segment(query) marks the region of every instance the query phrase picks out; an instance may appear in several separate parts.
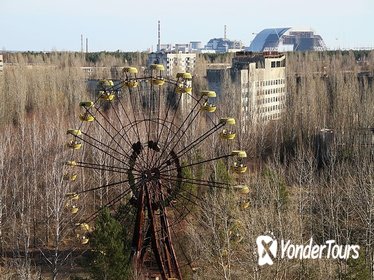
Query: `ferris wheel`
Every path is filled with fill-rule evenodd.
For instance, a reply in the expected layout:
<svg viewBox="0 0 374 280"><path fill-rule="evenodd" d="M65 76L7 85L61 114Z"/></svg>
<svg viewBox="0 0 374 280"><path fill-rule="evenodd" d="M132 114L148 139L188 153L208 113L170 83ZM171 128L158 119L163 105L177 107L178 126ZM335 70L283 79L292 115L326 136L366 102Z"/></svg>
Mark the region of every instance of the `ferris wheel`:
<svg viewBox="0 0 374 280"><path fill-rule="evenodd" d="M81 111L79 127L67 131L69 138L67 146L72 151L66 164L64 178L68 184L67 205L72 215L76 217L81 244L89 244L89 235L84 233L90 231L92 222L101 210L106 207L115 208L120 204L134 213L131 223L133 228L131 260L134 271L146 275L152 259L162 279L182 279L181 273L173 243L173 227L184 219L198 199L200 191L211 188L226 189L233 189L246 196L249 191L248 186L244 185L240 176L248 170L245 164L246 152L236 148L237 133L235 128L236 120L230 117L218 118L219 109L214 103L217 94L213 91L206 90L196 93L192 92L192 75L188 73L178 73L175 80L164 76L164 65L154 64L140 76L134 67L123 67L123 77L120 81L100 80L98 87L98 93L94 100L80 102ZM236 183L212 181L206 174L217 161L222 161L228 165L230 172L236 174ZM212 144L212 138L224 142L223 148L216 149ZM250 205L246 198L240 197L241 208L246 208Z"/></svg>

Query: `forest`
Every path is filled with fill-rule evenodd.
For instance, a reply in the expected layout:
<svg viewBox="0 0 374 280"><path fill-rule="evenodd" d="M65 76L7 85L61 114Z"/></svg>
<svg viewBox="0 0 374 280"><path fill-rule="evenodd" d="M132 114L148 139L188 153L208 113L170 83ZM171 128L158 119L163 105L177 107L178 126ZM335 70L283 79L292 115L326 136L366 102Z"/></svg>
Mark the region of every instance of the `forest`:
<svg viewBox="0 0 374 280"><path fill-rule="evenodd" d="M238 128L238 145L246 151L249 170L240 180L249 186L249 193L244 196L235 195L231 190L209 189L195 192L196 199L191 211L178 226L174 236L176 250L184 279L374 279L374 119L374 51L333 51L329 52L302 52L286 53L287 77L287 108L279 120L266 123L248 123L245 133ZM0 279L138 279L129 270L123 271L123 263L127 262L132 225L120 222L124 215L134 215L128 208L105 211L92 224L91 243L77 242L70 212L66 208L66 186L63 182L64 164L68 159L66 130L79 124L79 102L94 99L87 86L87 79L119 79L117 68L128 66L146 67L147 53L92 53L88 54L63 52L31 53L4 53L4 71L0 73L0 158ZM259 266L255 242L257 237L270 232L279 239L290 240L295 244L307 244L311 237L317 245L334 239L337 244L358 244L360 248L358 259L277 259L272 266ZM217 55L198 55L194 74L192 95L207 88L206 69L210 63L230 63L233 54ZM190 177L196 178L205 173L219 181L231 181L237 178L228 171L224 161L218 161L204 167L187 169ZM235 86L227 82L225 89L231 98L220 98L217 111L224 117L231 115L237 118L240 111L233 107L233 100L240 95ZM108 201L108 194L96 193L84 200L80 216L89 215L95 207ZM199 147L196 157L210 157L227 147L215 139ZM100 251L109 249L121 251L111 259ZM80 67L97 67L97 71L89 77ZM98 183L87 177L78 181L87 187ZM110 246L99 242L104 231L110 232L105 238ZM200 121L195 131L204 130L205 121ZM109 263L116 258L120 265L107 268ZM195 189L192 182L187 188Z"/></svg>

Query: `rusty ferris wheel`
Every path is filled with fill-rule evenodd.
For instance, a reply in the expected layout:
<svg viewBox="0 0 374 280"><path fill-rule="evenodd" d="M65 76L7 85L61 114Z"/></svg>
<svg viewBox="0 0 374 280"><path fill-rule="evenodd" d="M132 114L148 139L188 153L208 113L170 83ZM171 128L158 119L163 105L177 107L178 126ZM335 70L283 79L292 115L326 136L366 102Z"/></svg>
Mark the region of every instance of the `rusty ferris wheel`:
<svg viewBox="0 0 374 280"><path fill-rule="evenodd" d="M131 260L134 271L149 278L150 262L156 263L156 271L161 279L182 279L181 273L173 243L172 228L190 212L189 206L197 199L197 195L191 188L235 188L242 194L248 194L248 187L238 182L232 185L227 182L213 182L203 176L196 178L185 173L186 169L203 167L223 159L230 164L231 172L239 174L246 173L247 167L242 160L247 156L243 150L218 151L214 156L206 157L202 155L196 156L198 149L216 135L223 141L234 142L236 135L234 117L218 118L217 107L213 102L216 95L215 91L204 90L195 95L192 91L192 74L179 72L174 80L163 75L164 65L154 64L142 75L138 75L138 69L126 66L123 70L123 78L118 82L107 80L100 80L98 95L94 101L84 101L79 104L81 108L80 123L77 128L68 130L69 139L67 146L72 150L70 160L66 162L64 178L69 185L68 204L71 213L76 216L79 211L81 198L91 195L92 205L84 207L91 209L90 215L85 214L79 217L80 239L82 244L89 244L89 236L84 233L90 230L90 223L104 207L115 208L119 203L134 210ZM248 201L242 199L242 208L248 207Z"/></svg>

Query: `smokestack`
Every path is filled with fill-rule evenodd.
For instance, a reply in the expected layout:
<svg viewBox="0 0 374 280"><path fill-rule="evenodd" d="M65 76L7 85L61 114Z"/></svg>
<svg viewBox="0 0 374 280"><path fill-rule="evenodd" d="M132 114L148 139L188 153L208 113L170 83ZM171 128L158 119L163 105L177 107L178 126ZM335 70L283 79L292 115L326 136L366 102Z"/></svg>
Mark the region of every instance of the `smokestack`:
<svg viewBox="0 0 374 280"><path fill-rule="evenodd" d="M227 37L227 27L228 26L224 25L224 38L226 41Z"/></svg>
<svg viewBox="0 0 374 280"><path fill-rule="evenodd" d="M161 34L160 27L160 19L158 22L158 38L157 51L158 53L161 49L161 37L160 32Z"/></svg>
<svg viewBox="0 0 374 280"><path fill-rule="evenodd" d="M86 53L88 53L88 38L86 38Z"/></svg>
<svg viewBox="0 0 374 280"><path fill-rule="evenodd" d="M81 53L85 52L84 51L84 47L83 38L83 34L81 34Z"/></svg>

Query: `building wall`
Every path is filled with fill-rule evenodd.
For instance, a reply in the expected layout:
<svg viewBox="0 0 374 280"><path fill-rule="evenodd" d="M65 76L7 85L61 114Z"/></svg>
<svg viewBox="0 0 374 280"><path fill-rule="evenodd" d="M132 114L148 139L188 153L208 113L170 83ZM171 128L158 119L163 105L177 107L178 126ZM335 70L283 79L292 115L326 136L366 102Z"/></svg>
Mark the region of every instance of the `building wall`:
<svg viewBox="0 0 374 280"><path fill-rule="evenodd" d="M169 76L175 76L179 72L188 72L193 73L195 67L196 57L196 53L150 53L148 59L148 65L156 63L159 64L163 64L166 70L166 74Z"/></svg>
<svg viewBox="0 0 374 280"><path fill-rule="evenodd" d="M251 63L249 66L248 91L252 115L257 120L267 121L272 120L279 119L282 112L285 108L286 96L286 76L285 57L283 56L279 58L265 58L265 68L256 68L256 63Z"/></svg>
<svg viewBox="0 0 374 280"><path fill-rule="evenodd" d="M237 55L233 60L231 69L211 69L207 71L207 77L209 86L216 91L219 97L227 94L223 89L228 78L237 97L240 114L241 124L244 130L247 123L264 122L281 118L281 113L285 111L286 97L286 63L284 55L276 55L268 56L260 54ZM230 75L226 74L230 71Z"/></svg>

